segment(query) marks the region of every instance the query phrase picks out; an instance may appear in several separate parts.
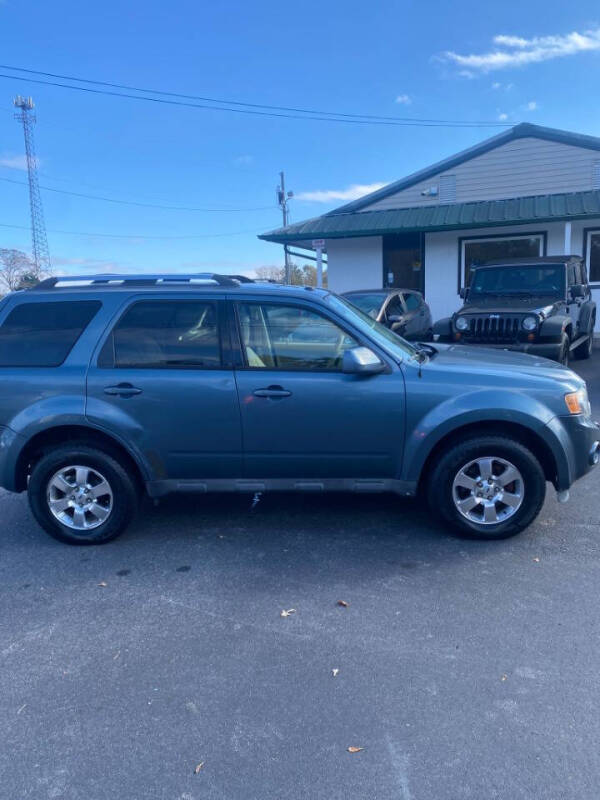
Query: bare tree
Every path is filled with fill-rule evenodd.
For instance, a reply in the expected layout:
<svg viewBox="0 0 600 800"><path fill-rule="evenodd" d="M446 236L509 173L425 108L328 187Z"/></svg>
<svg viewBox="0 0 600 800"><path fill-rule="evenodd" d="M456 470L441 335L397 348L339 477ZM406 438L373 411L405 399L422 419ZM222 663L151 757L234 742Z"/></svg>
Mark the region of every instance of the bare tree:
<svg viewBox="0 0 600 800"><path fill-rule="evenodd" d="M283 282L284 278L284 269L276 266L264 266L255 268L255 275L258 280L267 281Z"/></svg>
<svg viewBox="0 0 600 800"><path fill-rule="evenodd" d="M33 285L40 280L40 273L36 266L26 254L19 250L0 248L0 291L11 291Z"/></svg>

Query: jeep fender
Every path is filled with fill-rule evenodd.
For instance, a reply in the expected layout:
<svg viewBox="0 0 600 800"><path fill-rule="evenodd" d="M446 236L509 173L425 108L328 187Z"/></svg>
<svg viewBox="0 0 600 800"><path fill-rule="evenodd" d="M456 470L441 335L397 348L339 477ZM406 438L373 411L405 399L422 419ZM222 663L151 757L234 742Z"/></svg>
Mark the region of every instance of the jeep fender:
<svg viewBox="0 0 600 800"><path fill-rule="evenodd" d="M568 327L573 328L573 319L568 315L561 314L548 317L541 323L540 330L540 341L554 341L560 343L563 333Z"/></svg>
<svg viewBox="0 0 600 800"><path fill-rule="evenodd" d="M502 391L502 407L498 408L498 390L494 389L473 392L453 398L447 399L432 409L412 427L412 435L407 438L402 478L415 483L419 481L424 465L436 445L449 435L473 424L482 425L486 423L513 423L527 429L541 440L552 453L559 485L567 487L570 483L569 453L565 449L566 443L562 426L556 424L557 418L549 408L534 398L519 392Z"/></svg>
<svg viewBox="0 0 600 800"><path fill-rule="evenodd" d="M439 320L433 324L433 336L439 336L442 341L451 341L452 337L452 318L444 318Z"/></svg>

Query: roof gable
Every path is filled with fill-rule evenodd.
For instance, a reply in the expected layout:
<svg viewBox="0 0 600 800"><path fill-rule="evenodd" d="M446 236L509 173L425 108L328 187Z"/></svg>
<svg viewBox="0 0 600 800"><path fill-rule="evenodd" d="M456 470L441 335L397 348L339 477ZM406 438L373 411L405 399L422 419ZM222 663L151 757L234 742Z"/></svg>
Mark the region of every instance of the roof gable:
<svg viewBox="0 0 600 800"><path fill-rule="evenodd" d="M522 123L480 143L384 187L383 188L328 212L325 216L349 213L360 210L442 172L446 171L508 143L520 139L529 137L566 144L591 150L600 151L600 138L526 123Z"/></svg>

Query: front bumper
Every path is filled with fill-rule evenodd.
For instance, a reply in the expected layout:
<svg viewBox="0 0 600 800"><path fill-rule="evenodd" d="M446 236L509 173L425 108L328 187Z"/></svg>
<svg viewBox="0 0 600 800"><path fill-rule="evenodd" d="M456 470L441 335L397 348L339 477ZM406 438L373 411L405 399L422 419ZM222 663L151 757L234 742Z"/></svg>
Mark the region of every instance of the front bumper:
<svg viewBox="0 0 600 800"><path fill-rule="evenodd" d="M555 453L557 466L556 487L559 492L569 489L572 484L592 470L595 466L593 456L594 451L600 443L600 423L582 415L556 416L546 425L554 435L554 440L560 446L561 454Z"/></svg>

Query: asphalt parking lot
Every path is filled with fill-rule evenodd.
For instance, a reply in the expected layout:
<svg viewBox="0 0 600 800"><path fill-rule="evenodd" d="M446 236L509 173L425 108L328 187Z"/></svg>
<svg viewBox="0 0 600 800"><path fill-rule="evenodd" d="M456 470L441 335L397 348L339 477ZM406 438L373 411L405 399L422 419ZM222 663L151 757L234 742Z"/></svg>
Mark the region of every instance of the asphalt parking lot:
<svg viewBox="0 0 600 800"><path fill-rule="evenodd" d="M597 799L600 782L600 472L575 485L569 505L559 505L551 488L541 516L527 532L512 540L479 544L454 538L432 521L424 507L392 498L264 496L253 509L247 497L170 497L157 508L146 507L130 531L108 546L82 549L61 545L43 534L32 519L24 496L0 495L2 530L0 569L0 797L9 799L102 800L462 800ZM572 365L585 376L600 417L600 356Z"/></svg>

